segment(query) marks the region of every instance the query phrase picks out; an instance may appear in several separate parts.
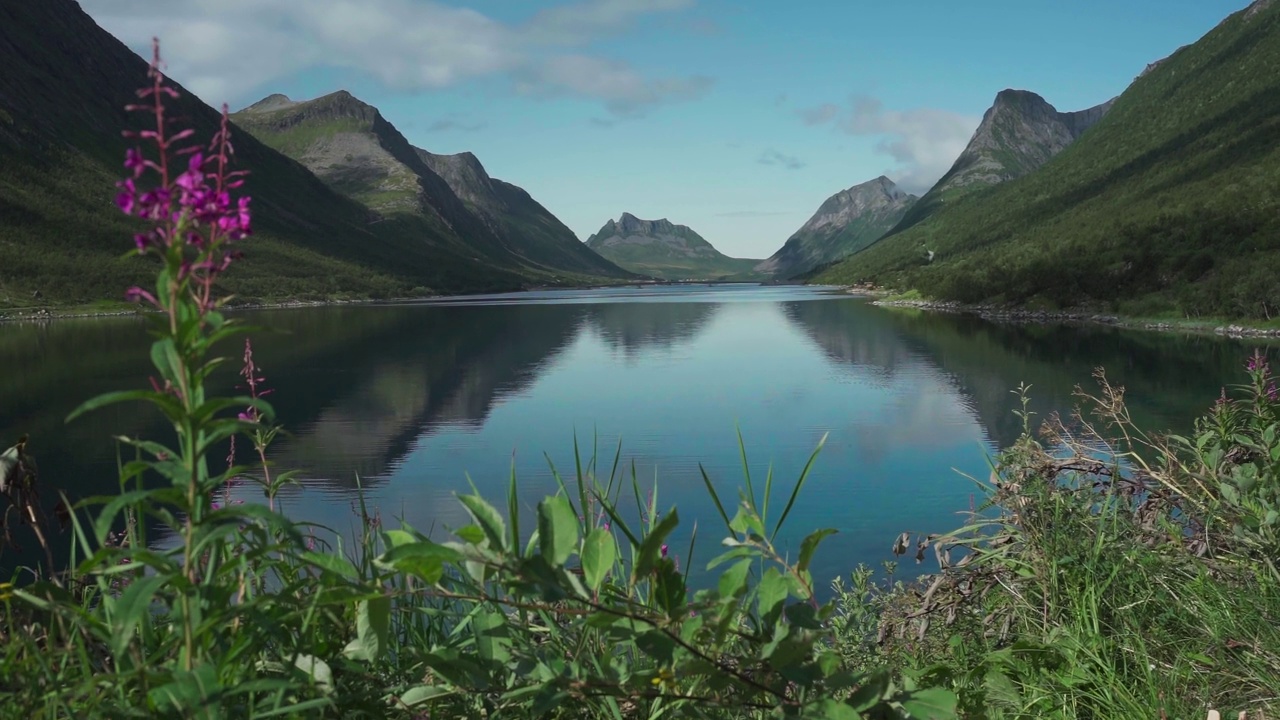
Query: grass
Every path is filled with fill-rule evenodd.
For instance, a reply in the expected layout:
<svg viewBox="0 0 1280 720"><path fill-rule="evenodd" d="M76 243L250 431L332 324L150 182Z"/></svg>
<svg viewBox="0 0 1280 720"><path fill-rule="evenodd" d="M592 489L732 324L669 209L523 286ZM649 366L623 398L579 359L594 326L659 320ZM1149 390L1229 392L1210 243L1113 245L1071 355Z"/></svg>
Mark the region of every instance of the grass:
<svg viewBox="0 0 1280 720"><path fill-rule="evenodd" d="M1192 317L1218 316L1265 319L1276 314L1271 306L1280 290L1280 215L1276 190L1280 153L1275 126L1280 113L1280 85L1272 74L1253 71L1280 62L1280 7L1271 4L1247 18L1242 11L1132 84L1103 120L1043 167L1021 178L959 198L908 229L891 235L817 276L820 282L848 283L866 281L918 289L941 300L1021 304L1038 298L1064 308L1097 303L1113 310L1139 302L1153 315L1157 309ZM937 254L931 263L922 250L925 246Z"/></svg>

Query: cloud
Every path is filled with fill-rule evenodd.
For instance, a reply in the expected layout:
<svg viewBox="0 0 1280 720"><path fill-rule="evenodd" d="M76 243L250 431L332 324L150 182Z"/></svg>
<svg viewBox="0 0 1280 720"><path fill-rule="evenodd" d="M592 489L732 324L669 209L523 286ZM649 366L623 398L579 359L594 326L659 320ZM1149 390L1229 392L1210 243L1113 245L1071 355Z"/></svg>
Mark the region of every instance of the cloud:
<svg viewBox="0 0 1280 720"><path fill-rule="evenodd" d="M828 104L802 111L800 116L808 125L819 125L834 121L834 125L845 133L857 136L883 136L876 149L891 158L898 164L885 172L893 176L896 183L911 192L926 192L951 166L966 146L981 118L933 108L917 108L906 110L889 110L877 99L866 96L854 96L846 109Z"/></svg>
<svg viewBox="0 0 1280 720"><path fill-rule="evenodd" d="M767 165L779 165L787 169L794 170L804 168L806 163L794 156L784 154L774 149L767 149L762 153L757 162Z"/></svg>
<svg viewBox="0 0 1280 720"><path fill-rule="evenodd" d="M483 129L488 126L488 123L483 121L468 121L457 116L450 116L433 121L427 128L427 132L475 132Z"/></svg>
<svg viewBox="0 0 1280 720"><path fill-rule="evenodd" d="M653 79L644 78L624 63L585 55L558 55L537 66L519 74L515 87L518 92L539 97L553 97L568 95L594 98L601 101L610 112L619 117L637 117L655 105L665 102L676 102L700 98L711 88L712 81L705 77Z"/></svg>
<svg viewBox="0 0 1280 720"><path fill-rule="evenodd" d="M647 78L625 63L584 54L583 48L633 30L645 17L679 12L691 6L693 0L581 0L548 8L521 23L503 23L475 10L451 6L432 0L185 0L81 0L82 5L100 25L135 49L146 50L153 35L163 40L172 76L202 98L216 104L228 99L246 103L281 79L305 70L320 68L356 71L397 92L440 89L484 77L506 77L523 92L542 95L568 95L599 101L612 113L633 117L663 103L698 99L711 84L707 78Z"/></svg>
<svg viewBox="0 0 1280 720"><path fill-rule="evenodd" d="M798 110L797 113L806 125L818 125L826 123L833 119L839 113L840 109L837 105L828 103L816 107Z"/></svg>
<svg viewBox="0 0 1280 720"><path fill-rule="evenodd" d="M785 104L788 99L788 95L785 93L780 93L775 97L774 102L775 107L779 107Z"/></svg>

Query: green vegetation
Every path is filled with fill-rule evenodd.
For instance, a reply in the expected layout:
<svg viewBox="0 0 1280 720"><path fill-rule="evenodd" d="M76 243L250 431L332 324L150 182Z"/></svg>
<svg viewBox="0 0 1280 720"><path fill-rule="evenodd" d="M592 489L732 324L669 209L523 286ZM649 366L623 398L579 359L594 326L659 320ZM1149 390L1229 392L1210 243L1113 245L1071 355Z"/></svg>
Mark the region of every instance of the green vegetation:
<svg viewBox="0 0 1280 720"><path fill-rule="evenodd" d="M759 260L731 258L720 253L713 245L687 226L674 224L666 219L651 221L642 220L624 212L619 221L609 220L600 230L587 239L586 246L624 269L634 273L665 280L750 280L763 279L765 275L754 270Z"/></svg>
<svg viewBox="0 0 1280 720"><path fill-rule="evenodd" d="M264 123L254 121L269 119L264 114L246 113L237 113L232 117L236 123L252 133L266 145L290 157L297 158L303 155L315 144L340 133L358 133L366 130L366 124L359 119L342 117L321 120L311 123L300 123L269 133L252 132Z"/></svg>
<svg viewBox="0 0 1280 720"><path fill-rule="evenodd" d="M1280 548L1280 411L1274 378L1259 355L1250 362L1249 382L1235 399L1223 399L1185 435L1149 436L1129 420L1123 394L1100 374L1100 395L1080 395L1087 409L1067 423L1052 417L1036 441L1024 400L1024 436L995 459L987 511L975 515L973 524L942 536L898 538L894 553L936 558L942 571L910 587L900 584L887 592L868 585L865 573L855 573L853 589L842 594L863 638L872 638L861 647L878 661L923 670L921 679L955 690L965 717L1111 718L1146 717L1193 718L1217 708L1226 716L1271 717L1279 707L1274 691L1280 676L1280 625L1280 578L1275 559Z"/></svg>
<svg viewBox="0 0 1280 720"><path fill-rule="evenodd" d="M789 238L781 249L759 266L760 270L779 278L790 278L810 272L815 268L840 260L873 243L898 224L919 198L901 191L888 177L881 176L875 179L838 192L826 200L806 223Z"/></svg>
<svg viewBox="0 0 1280 720"><path fill-rule="evenodd" d="M1183 49L1134 82L1096 126L1043 167L1025 177L948 202L929 218L818 274L817 282L839 283L871 281L964 302L1023 303L1040 298L1060 308L1088 306L1140 315L1223 316L1270 319L1280 288L1280 200L1275 189L1280 178L1280 84L1274 74L1258 71L1280 63L1280 6L1257 4L1231 17L1197 43Z"/></svg>
<svg viewBox="0 0 1280 720"><path fill-rule="evenodd" d="M634 273L663 280L699 280L732 281L762 279L761 275L753 271L760 260L730 258L708 260L674 256L659 259L645 250L605 249L600 253L611 261Z"/></svg>

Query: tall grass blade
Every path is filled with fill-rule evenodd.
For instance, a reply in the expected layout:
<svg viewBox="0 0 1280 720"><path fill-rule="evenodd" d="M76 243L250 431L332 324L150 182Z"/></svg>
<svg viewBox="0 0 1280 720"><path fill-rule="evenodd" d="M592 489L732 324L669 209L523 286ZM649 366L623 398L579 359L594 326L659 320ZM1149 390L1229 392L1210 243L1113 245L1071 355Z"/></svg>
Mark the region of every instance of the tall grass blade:
<svg viewBox="0 0 1280 720"><path fill-rule="evenodd" d="M770 542L774 540L793 507L801 489L806 482L812 466L826 442L829 433L824 433L817 446L811 454L794 486L789 499L770 537Z"/></svg>

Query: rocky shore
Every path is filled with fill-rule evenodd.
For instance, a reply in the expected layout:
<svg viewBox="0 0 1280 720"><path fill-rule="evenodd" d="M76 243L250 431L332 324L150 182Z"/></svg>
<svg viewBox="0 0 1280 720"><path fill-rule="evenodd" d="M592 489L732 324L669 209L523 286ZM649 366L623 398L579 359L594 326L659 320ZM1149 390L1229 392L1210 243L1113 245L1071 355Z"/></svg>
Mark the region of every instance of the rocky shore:
<svg viewBox="0 0 1280 720"><path fill-rule="evenodd" d="M890 307L906 307L932 311L975 315L990 321L1036 324L1051 323L1101 324L1110 326L1160 331L1173 331L1207 333L1228 337L1280 338L1280 329L1251 327L1235 324L1216 326L1147 321L1120 317L1115 315L1077 311L1046 311L978 305L967 305L951 301L903 300L879 299L872 302L876 305ZM854 288L849 291L858 294L867 293L866 290Z"/></svg>

